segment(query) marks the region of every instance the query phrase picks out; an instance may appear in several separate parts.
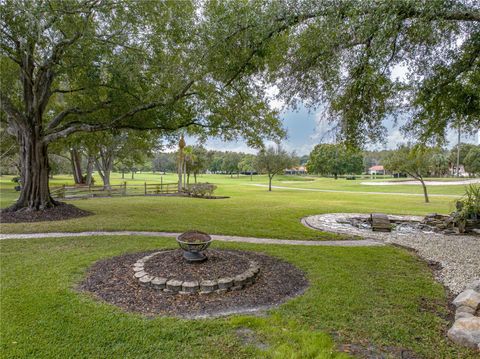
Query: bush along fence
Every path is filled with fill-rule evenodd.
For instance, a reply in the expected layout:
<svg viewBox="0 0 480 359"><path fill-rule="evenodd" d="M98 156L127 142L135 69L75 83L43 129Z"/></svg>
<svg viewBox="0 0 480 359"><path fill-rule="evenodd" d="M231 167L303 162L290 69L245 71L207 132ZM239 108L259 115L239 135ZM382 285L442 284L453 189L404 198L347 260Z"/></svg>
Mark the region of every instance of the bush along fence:
<svg viewBox="0 0 480 359"><path fill-rule="evenodd" d="M59 187L54 187L50 190L52 197L61 199L76 198L105 197L120 196L158 195L177 194L178 192L178 183L157 183L149 184L145 182L144 184L129 184L125 183L118 185L112 185L108 188L101 186L69 186L63 185Z"/></svg>
<svg viewBox="0 0 480 359"><path fill-rule="evenodd" d="M217 186L213 184L207 183L197 183L195 184L191 184L186 187L183 188L183 192L189 196L194 197L208 198L212 198L213 196L213 192L216 190Z"/></svg>

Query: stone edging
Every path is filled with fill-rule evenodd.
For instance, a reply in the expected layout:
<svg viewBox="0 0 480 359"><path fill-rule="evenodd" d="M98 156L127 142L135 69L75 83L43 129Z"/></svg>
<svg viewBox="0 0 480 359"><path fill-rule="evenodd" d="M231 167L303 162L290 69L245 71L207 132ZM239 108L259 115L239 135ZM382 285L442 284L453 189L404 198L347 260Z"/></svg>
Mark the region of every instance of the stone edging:
<svg viewBox="0 0 480 359"><path fill-rule="evenodd" d="M448 337L456 343L470 348L480 350L480 279L468 284L465 290L458 295L454 300L453 303L456 308L454 323L448 332Z"/></svg>
<svg viewBox="0 0 480 359"><path fill-rule="evenodd" d="M149 287L162 291L177 294L207 294L215 292L220 293L232 290L240 290L255 283L258 275L260 271L260 267L256 261L249 261L249 268L245 271L233 277L221 277L216 280L188 281L184 281L174 278L152 276L145 271L145 263L152 258L160 254L166 253L172 251L159 251L141 258L134 263L132 267L134 272L134 276L142 286Z"/></svg>
<svg viewBox="0 0 480 359"><path fill-rule="evenodd" d="M357 236L370 239L384 241L394 235L398 235L402 236L408 234L392 232L375 232L370 229L358 228L346 223L348 218L355 217L365 219L369 218L369 214L361 213L327 213L323 214L306 216L301 219L301 223L305 226L312 229L326 232ZM425 217L406 215L394 215L388 214L389 220L412 222L420 222Z"/></svg>

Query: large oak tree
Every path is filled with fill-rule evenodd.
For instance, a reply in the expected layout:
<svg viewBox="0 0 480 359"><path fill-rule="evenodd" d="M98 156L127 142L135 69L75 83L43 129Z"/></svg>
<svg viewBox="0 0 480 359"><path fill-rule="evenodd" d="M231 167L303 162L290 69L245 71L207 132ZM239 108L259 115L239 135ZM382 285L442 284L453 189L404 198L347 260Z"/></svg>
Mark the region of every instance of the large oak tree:
<svg viewBox="0 0 480 359"><path fill-rule="evenodd" d="M9 132L16 137L20 150L22 189L19 199L9 210L29 209L36 210L55 206L48 189L48 145L79 131L96 131L117 129L156 130L169 135L182 128L205 135L214 135L229 139L244 136L251 145L260 145L263 137L275 139L283 135L279 120L263 100L264 94L260 83L252 78L257 67L249 53L262 47L267 38L261 34L265 30L258 29L255 36L241 36L219 32L226 24L221 16L225 9L214 2L201 9L198 3L186 1L107 1L93 0L71 1L24 1L6 0L0 5L1 33L0 55L2 78L0 89L1 108L5 112Z"/></svg>

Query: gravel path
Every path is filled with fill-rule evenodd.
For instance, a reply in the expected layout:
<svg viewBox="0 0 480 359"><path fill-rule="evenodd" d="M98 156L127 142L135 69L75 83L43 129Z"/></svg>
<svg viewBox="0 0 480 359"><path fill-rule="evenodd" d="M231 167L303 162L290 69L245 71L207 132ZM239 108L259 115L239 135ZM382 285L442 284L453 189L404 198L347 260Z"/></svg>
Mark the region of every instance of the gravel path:
<svg viewBox="0 0 480 359"><path fill-rule="evenodd" d="M211 235L213 240L227 242L236 242L260 244L300 245L307 246L327 246L350 247L383 246L382 242L370 239L358 240L317 241L276 239L249 237L218 235ZM142 236L165 237L176 237L181 233L169 232L156 232L134 231L92 231L90 232L64 232L42 233L20 234L0 234L0 240L15 239L55 238L70 237L107 236Z"/></svg>
<svg viewBox="0 0 480 359"><path fill-rule="evenodd" d="M311 216L304 218L301 223L311 228L329 232L358 235L370 239L382 241L386 243L396 244L416 250L419 255L426 260L440 263L442 268L437 274L439 280L455 294L461 292L467 284L480 277L480 236L466 235L447 235L435 233L399 233L394 231L390 233L374 232L368 229L355 228L347 224L337 223L348 216L361 217L367 217L367 214L342 213ZM407 220L417 220L423 217L405 216L388 216L392 218L397 217Z"/></svg>
<svg viewBox="0 0 480 359"><path fill-rule="evenodd" d="M390 233L378 232L353 227L347 224L338 223L337 220L342 220L349 216L361 217L369 215L350 213L337 213L312 216L302 219L302 223L311 228L328 232L360 236L366 239L359 240L317 241L295 240L216 235L211 235L215 241L263 244L318 246L355 247L374 246L382 246L386 244L396 244L414 249L424 260L439 262L443 268L438 272L438 279L443 283L454 293L460 293L468 283L480 277L480 236L445 235L434 233L400 233L394 232ZM22 234L0 234L0 240L19 239L77 237L102 236L138 236L175 237L181 233L169 232L117 231L92 231L90 232L66 232ZM398 217L408 220L419 220L423 217L409 216L388 216L392 218Z"/></svg>

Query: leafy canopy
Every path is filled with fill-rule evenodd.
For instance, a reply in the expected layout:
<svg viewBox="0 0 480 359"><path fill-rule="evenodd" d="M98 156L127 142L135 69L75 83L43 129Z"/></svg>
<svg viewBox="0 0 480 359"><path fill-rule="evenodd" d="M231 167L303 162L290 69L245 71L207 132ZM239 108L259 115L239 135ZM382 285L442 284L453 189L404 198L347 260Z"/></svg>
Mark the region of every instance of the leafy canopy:
<svg viewBox="0 0 480 359"><path fill-rule="evenodd" d="M271 81L277 85L284 100L289 104L296 105L300 101L314 107L322 105L328 118L338 124L343 138L349 145L360 146L368 140L382 140L386 131L381 122L388 117L395 118L404 111L410 120L406 128L425 141L431 137L443 138L446 127L461 122L467 131L479 127L480 21L480 2L465 0L436 0L420 1L402 0L390 1L356 0L332 1L305 0L292 4L288 2L277 2L271 6L280 27L287 21L290 30L283 36L276 38L276 54L270 57Z"/></svg>
<svg viewBox="0 0 480 359"><path fill-rule="evenodd" d="M275 146L277 147L271 146L265 149L259 151L256 157L256 164L255 166L260 173L267 173L270 178L277 174L282 173L284 170L289 168L296 164L295 161L296 160L295 156L289 153L285 150L279 145Z"/></svg>
<svg viewBox="0 0 480 359"><path fill-rule="evenodd" d="M363 155L361 151L353 149L349 149L344 143L337 144L317 144L310 154L310 157L307 163L307 169L309 173L315 173L325 175L337 175L361 173L363 170Z"/></svg>
<svg viewBox="0 0 480 359"><path fill-rule="evenodd" d="M439 148L429 147L422 145L416 145L412 146L408 145L401 145L387 157L384 166L386 170L397 173L404 173L416 179L421 180L425 177L434 173L436 168L434 159L437 154L442 152Z"/></svg>
<svg viewBox="0 0 480 359"><path fill-rule="evenodd" d="M80 131L95 131L109 129L160 130L165 136L183 128L200 136L218 136L227 140L244 137L251 146L259 146L264 138L277 139L285 135L276 113L267 106L261 81L254 78L255 72L245 63L250 61L240 54L250 46L262 46L253 40L257 35L253 33L245 37L246 43L239 44L235 35L235 19L224 16L235 7L235 3L223 5L216 2L172 1L112 1L50 2L46 1L22 2L13 1L3 2L0 8L2 23L2 43L0 55L2 70L8 76L0 85L2 105L11 134L18 135L20 129L32 121L44 128L42 141L50 143Z"/></svg>

